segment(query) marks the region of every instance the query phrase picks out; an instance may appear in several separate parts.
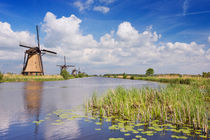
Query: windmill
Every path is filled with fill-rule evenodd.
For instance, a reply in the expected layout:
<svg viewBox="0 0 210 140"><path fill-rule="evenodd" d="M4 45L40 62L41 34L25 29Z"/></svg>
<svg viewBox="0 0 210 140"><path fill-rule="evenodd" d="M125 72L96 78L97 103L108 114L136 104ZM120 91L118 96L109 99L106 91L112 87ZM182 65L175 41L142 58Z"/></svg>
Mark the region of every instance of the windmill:
<svg viewBox="0 0 210 140"><path fill-rule="evenodd" d="M64 55L64 65L56 65L60 67L61 73L62 71L63 70L67 70L68 67L76 67L73 65L66 65L66 57Z"/></svg>
<svg viewBox="0 0 210 140"><path fill-rule="evenodd" d="M72 71L72 75L74 75L74 76L81 73L80 68L78 69L74 68Z"/></svg>
<svg viewBox="0 0 210 140"><path fill-rule="evenodd" d="M38 46L34 47L23 45L21 44L18 46L28 48L25 52L24 57L23 67L22 74L25 75L44 75L43 65L42 60L42 55L46 54L47 53L58 54L55 52L43 49L40 49L39 34L39 32L38 25L36 26L37 38Z"/></svg>

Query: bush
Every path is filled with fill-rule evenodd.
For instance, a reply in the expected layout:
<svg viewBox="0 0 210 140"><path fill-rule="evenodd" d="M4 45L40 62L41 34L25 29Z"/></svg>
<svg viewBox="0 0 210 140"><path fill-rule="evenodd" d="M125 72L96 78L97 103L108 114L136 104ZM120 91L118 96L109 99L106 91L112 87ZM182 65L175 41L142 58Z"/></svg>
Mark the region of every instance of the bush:
<svg viewBox="0 0 210 140"><path fill-rule="evenodd" d="M85 73L79 73L78 76L79 77L81 78L86 76Z"/></svg>
<svg viewBox="0 0 210 140"><path fill-rule="evenodd" d="M123 79L126 79L127 76L124 72L123 75Z"/></svg>
<svg viewBox="0 0 210 140"><path fill-rule="evenodd" d="M210 76L210 72L203 72L202 76L206 78L209 78Z"/></svg>
<svg viewBox="0 0 210 140"><path fill-rule="evenodd" d="M131 76L130 79L133 80L134 80L134 76Z"/></svg>
<svg viewBox="0 0 210 140"><path fill-rule="evenodd" d="M65 70L62 70L60 74L65 80L68 79L70 75L68 71L64 69Z"/></svg>
<svg viewBox="0 0 210 140"><path fill-rule="evenodd" d="M3 75L0 71L0 80L4 79L3 78Z"/></svg>

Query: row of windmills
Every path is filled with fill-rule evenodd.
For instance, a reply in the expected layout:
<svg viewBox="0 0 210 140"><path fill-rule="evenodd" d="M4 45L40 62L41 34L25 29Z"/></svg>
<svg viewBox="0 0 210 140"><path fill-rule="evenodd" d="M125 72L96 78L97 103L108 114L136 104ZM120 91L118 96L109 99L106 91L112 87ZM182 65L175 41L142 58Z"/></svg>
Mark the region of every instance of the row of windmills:
<svg viewBox="0 0 210 140"><path fill-rule="evenodd" d="M66 58L64 55L64 64L62 65L56 65L60 67L60 72L64 71L62 70L67 70L67 68L72 67L74 67L74 69L73 69L71 74L73 75L77 75L77 74L81 73L80 70L80 68L77 70L74 65L66 65Z"/></svg>
<svg viewBox="0 0 210 140"><path fill-rule="evenodd" d="M43 67L42 56L47 53L56 54L57 54L56 52L44 49L41 49L40 46L39 34L39 30L38 26L36 26L37 38L37 46L33 47L34 46L29 46L21 44L18 46L23 47L28 49L25 51L23 65L22 74L25 75L44 75L44 71ZM66 65L66 59L64 55L64 65L56 65L59 66L61 71L65 69L66 71L68 67L74 67L76 66L71 65ZM75 68L72 70L72 74L75 75L81 72L80 71Z"/></svg>

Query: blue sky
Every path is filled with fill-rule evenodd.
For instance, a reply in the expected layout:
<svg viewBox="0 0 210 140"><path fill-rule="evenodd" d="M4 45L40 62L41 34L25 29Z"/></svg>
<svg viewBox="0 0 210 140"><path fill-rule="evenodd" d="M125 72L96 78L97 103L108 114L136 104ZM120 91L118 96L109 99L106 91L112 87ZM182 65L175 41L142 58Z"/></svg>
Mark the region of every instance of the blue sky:
<svg viewBox="0 0 210 140"><path fill-rule="evenodd" d="M23 36L26 43L30 40L34 40L35 29L35 25L40 25L42 38L41 42L44 47L58 51L59 55L55 58L52 56L46 56L46 71L50 73L56 73L60 70L55 67L55 63L61 63L63 54L69 56L69 61L75 64L88 73L124 72L129 73L144 73L147 67L154 67L157 73L192 73L194 74L209 70L210 52L210 0L137 0L133 1L129 0L29 0L23 0L19 1L9 0L0 0L0 26L3 30L3 23L8 23L11 29L14 34L8 36L11 37L16 33L23 32L29 33ZM1 43L0 39L0 59L1 63L0 67L3 72L9 71L19 73L22 59L17 53L17 59L3 58L4 53L13 52L12 48L16 49L18 45L12 45L8 43ZM64 35L72 36L76 38L80 37L84 39L81 44L63 41L64 40L63 34L68 27L75 28L75 32ZM107 47L101 39L107 34L110 35L108 42L114 41L112 48ZM69 17L73 14L80 22L76 22L74 27L67 23L76 20ZM135 42L131 42L132 38L126 38L125 34L137 35ZM63 29L56 30L52 27L62 24ZM168 62L163 60L172 54L174 55ZM58 40L55 42L56 36L49 33L56 33L60 35ZM54 17L46 14L49 12L55 16L54 22L50 23ZM88 43L84 41L94 42L88 46L84 46ZM160 54L164 53L165 57L160 59ZM5 65L11 63L16 68ZM157 39L150 39L156 37L155 32L158 36ZM147 31L150 35L144 36ZM59 19L65 20L63 24ZM16 40L22 41L18 36ZM126 50L125 44L130 48ZM149 55L148 49L153 53ZM4 28L6 33L10 31ZM195 54L198 50L201 54ZM140 51L139 55L134 53ZM138 48L132 52L130 50ZM78 54L79 49L82 53ZM125 32L119 30L128 30ZM181 59L176 62L175 64L176 59ZM180 61L185 60L183 64ZM132 70L127 67L133 67ZM61 45L55 44L59 42ZM69 18L69 21L64 19ZM145 53L141 54L143 50ZM107 54L110 58L106 57Z"/></svg>

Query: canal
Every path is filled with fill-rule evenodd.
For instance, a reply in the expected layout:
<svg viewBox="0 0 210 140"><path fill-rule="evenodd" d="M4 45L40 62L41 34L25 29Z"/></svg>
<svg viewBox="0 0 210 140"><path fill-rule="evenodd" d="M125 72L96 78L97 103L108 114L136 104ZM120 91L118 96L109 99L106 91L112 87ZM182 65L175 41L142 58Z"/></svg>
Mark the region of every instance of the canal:
<svg viewBox="0 0 210 140"><path fill-rule="evenodd" d="M157 88L164 87L165 85L160 83L137 80L120 79L97 77L89 77L87 78L81 78L62 81L38 82L22 82L0 83L0 139L24 139L36 140L45 139L65 139L92 140L116 138L132 139L137 134L131 134L130 136L126 136L118 130L115 131L108 129L111 122L107 122L99 126L95 123L99 120L90 119L86 122L87 118L82 117L84 114L83 106L86 100L96 91L100 96L107 90L121 86L127 88L133 88L131 87L140 88L148 87ZM169 139L174 132L163 132L157 133L153 136L144 136L148 139ZM66 112L75 116L66 119L64 115L63 119L58 114L62 112Z"/></svg>

